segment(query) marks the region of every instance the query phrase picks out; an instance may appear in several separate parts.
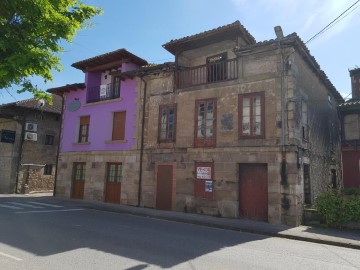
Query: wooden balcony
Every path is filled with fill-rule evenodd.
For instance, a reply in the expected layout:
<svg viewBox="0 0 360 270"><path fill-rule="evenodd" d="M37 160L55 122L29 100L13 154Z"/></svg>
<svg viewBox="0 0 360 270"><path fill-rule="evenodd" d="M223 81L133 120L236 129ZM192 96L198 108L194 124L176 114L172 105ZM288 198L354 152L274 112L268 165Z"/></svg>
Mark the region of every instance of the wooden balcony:
<svg viewBox="0 0 360 270"><path fill-rule="evenodd" d="M208 84L218 82L233 80L237 79L238 77L237 59L233 59L224 61L193 67L179 67L179 69L176 73L176 80L177 88L185 88L193 86Z"/></svg>
<svg viewBox="0 0 360 270"><path fill-rule="evenodd" d="M87 103L99 102L99 101L115 99L120 97L120 84L114 84L110 83L110 84L96 86L94 87L88 87L87 90Z"/></svg>

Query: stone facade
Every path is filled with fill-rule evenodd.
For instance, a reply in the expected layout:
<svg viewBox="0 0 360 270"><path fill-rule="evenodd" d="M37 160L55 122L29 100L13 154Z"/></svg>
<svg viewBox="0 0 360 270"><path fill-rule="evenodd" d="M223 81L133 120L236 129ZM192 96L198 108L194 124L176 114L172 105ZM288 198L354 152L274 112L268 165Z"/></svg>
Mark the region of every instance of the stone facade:
<svg viewBox="0 0 360 270"><path fill-rule="evenodd" d="M144 63L123 49L76 63L72 66L85 71L85 85L81 87L65 86L49 91L65 97L61 145L56 190L57 196L72 197L77 177L85 183L82 199L106 200L108 179L107 164L116 163L122 165L122 178L120 203L167 210L190 212L231 218L246 217L264 220L273 224L301 225L304 204L312 204L317 195L327 189L334 181L341 187L339 122L335 108L342 98L328 79L298 36L294 34L274 40L257 43L247 30L238 22L195 35L168 42L162 46L175 56L175 63L139 66ZM102 85L112 80L113 76L120 76L127 97L120 96L120 100L99 100L90 104L87 98L95 82ZM131 131L122 142L109 140L108 132L112 130L112 113L122 107L130 116L125 129ZM78 143L77 138L81 116L90 116L89 141ZM75 172L76 163L82 163L85 167ZM118 66L121 59L128 59L123 66ZM132 57L137 65L127 65Z"/></svg>
<svg viewBox="0 0 360 270"><path fill-rule="evenodd" d="M2 155L0 158L0 193L26 193L36 191L46 191L53 190L56 172L56 162L59 139L59 134L61 114L61 100L58 96L53 98L54 106L46 105L40 108L37 101L33 99L7 104L0 106L0 130L10 131L15 132L15 138L14 143L4 142L0 142L0 146ZM27 139L27 133L35 134L36 139L31 140ZM36 130L28 130L28 124L36 125Z"/></svg>
<svg viewBox="0 0 360 270"><path fill-rule="evenodd" d="M301 225L304 202L304 165L309 167L309 184L307 203L313 203L316 196L327 189L331 184L331 170L335 170L337 182L341 186L339 123L336 110L337 102L342 99L328 80L319 75L318 66L314 59L310 56L297 36L286 37L283 41L284 45L280 47L279 41L271 41L258 44L246 44L244 36L233 36L233 38L202 45L201 41L192 41L190 37L179 40L177 45L181 48L182 42L186 43L184 51L176 52L176 63L173 69L159 68L158 72L150 71L144 78L147 83L147 89L144 138L145 146L142 198L142 205L146 207L157 207L157 168L163 164L173 164L176 177L173 184L176 188L175 198L176 204L171 210L201 213L225 217L239 217L239 167L243 164L265 164L267 168L268 212L267 222L275 224ZM236 79L197 85L193 76L191 87L177 87L176 80L179 76L178 71L187 68L196 68L206 63L206 58L226 52L228 60L236 59L238 69ZM264 101L265 112L264 118L265 137L259 138L239 139L239 94L264 93ZM196 131L196 100L216 99L216 144L211 147L196 147L195 143ZM159 106L167 104L176 104L176 139L171 143L159 143ZM209 162L214 164L213 195L211 199L199 198L196 194L195 162ZM207 39L205 31L203 39Z"/></svg>

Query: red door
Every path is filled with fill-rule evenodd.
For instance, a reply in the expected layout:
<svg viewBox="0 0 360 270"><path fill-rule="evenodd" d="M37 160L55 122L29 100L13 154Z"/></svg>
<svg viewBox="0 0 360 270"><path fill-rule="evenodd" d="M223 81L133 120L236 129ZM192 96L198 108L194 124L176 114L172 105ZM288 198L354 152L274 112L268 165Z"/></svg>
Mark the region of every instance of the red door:
<svg viewBox="0 0 360 270"><path fill-rule="evenodd" d="M360 151L342 151L343 161L343 177L344 187L347 188L360 188Z"/></svg>
<svg viewBox="0 0 360 270"><path fill-rule="evenodd" d="M268 219L268 188L267 169L267 165L263 164L240 164L239 173L239 214L241 217L258 220L267 221Z"/></svg>
<svg viewBox="0 0 360 270"><path fill-rule="evenodd" d="M173 181L173 166L171 165L160 165L158 166L157 175L157 179L156 200L156 209L165 210L172 210L172 203Z"/></svg>

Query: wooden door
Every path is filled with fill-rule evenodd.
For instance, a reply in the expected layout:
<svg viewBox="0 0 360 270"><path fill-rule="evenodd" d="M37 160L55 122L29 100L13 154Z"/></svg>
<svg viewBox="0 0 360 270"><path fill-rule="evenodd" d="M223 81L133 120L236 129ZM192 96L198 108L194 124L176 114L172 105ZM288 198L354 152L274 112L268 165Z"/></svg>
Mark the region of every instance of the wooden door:
<svg viewBox="0 0 360 270"><path fill-rule="evenodd" d="M173 180L173 166L171 165L160 165L158 166L157 175L157 179L156 200L156 209L165 210L172 210L172 206Z"/></svg>
<svg viewBox="0 0 360 270"><path fill-rule="evenodd" d="M267 221L268 219L268 189L267 164L240 164L239 173L239 213L240 217L258 220Z"/></svg>
<svg viewBox="0 0 360 270"><path fill-rule="evenodd" d="M107 168L105 194L105 202L120 204L121 194L122 171L122 163L107 163Z"/></svg>
<svg viewBox="0 0 360 270"><path fill-rule="evenodd" d="M71 198L78 199L83 199L84 197L85 174L86 164L87 163L74 163L73 168L72 187Z"/></svg>

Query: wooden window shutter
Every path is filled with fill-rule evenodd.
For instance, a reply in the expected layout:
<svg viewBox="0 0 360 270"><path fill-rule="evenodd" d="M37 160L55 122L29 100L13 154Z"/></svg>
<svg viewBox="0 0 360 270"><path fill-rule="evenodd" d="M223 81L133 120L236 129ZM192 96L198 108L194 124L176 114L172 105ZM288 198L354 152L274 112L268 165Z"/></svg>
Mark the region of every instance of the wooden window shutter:
<svg viewBox="0 0 360 270"><path fill-rule="evenodd" d="M113 119L113 123L112 140L125 140L125 127L126 115L126 111L122 111L120 112L114 112Z"/></svg>

